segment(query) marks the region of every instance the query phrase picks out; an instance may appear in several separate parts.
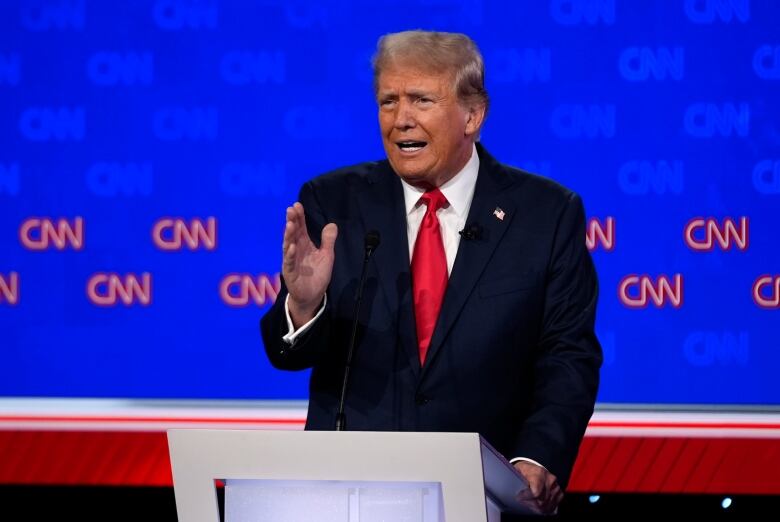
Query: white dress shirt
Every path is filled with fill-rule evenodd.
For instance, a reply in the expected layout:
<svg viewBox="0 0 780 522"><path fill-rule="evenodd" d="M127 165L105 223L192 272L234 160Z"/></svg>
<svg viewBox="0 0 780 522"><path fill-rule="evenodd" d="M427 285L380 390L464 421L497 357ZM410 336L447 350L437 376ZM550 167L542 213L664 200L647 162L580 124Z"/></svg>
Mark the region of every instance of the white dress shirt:
<svg viewBox="0 0 780 522"><path fill-rule="evenodd" d="M445 253L447 259L448 275L451 274L461 237L459 233L464 228L472 201L479 169L479 158L474 147L471 157L461 171L448 181L439 187L448 204L438 210L436 214L439 221ZM413 257L414 246L427 206L419 200L426 190L411 185L402 179L407 221L407 233L409 253L409 260Z"/></svg>
<svg viewBox="0 0 780 522"><path fill-rule="evenodd" d="M448 204L438 210L437 215L440 225L449 274L451 274L461 237L459 232L464 229L473 198L480 164L476 148L473 147L471 157L463 168L451 179L439 187ZM407 225L407 235L410 261L413 255L414 246L420 226L427 208L420 200L425 190L411 185L402 179ZM316 316L296 330L291 319L287 299L284 304L287 317L288 332L282 339L292 345L323 313L327 300L326 294L322 305ZM539 466L544 467L534 460L522 457L513 458L510 462L527 461Z"/></svg>

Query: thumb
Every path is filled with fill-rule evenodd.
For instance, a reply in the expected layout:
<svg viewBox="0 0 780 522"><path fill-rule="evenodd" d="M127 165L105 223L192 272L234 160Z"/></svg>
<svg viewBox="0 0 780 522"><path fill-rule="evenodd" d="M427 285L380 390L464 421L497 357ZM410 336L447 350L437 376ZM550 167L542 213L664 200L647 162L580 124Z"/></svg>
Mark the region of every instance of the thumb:
<svg viewBox="0 0 780 522"><path fill-rule="evenodd" d="M323 228L321 238L321 249L331 252L334 250L334 246L338 233L338 226L334 223L329 223Z"/></svg>

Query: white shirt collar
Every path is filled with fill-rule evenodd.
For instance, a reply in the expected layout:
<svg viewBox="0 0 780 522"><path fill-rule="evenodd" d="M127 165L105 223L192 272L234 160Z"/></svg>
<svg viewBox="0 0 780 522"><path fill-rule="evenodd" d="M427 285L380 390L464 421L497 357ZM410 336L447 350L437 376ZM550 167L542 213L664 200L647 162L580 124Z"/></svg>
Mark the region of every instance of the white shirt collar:
<svg viewBox="0 0 780 522"><path fill-rule="evenodd" d="M439 187L440 190L447 200L451 208L461 217L465 218L471 204L478 174L480 162L475 146L473 146L471 157L463 168L455 176ZM414 211L421 197L425 190L414 186L401 179L404 192L405 206L407 216Z"/></svg>

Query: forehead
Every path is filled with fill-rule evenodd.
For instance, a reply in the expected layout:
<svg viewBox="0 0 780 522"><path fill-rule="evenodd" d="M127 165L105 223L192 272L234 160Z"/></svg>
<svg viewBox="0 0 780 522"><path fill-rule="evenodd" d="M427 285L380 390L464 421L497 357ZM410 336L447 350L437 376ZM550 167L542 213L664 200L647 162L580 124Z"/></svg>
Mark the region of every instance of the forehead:
<svg viewBox="0 0 780 522"><path fill-rule="evenodd" d="M441 92L453 89L453 79L451 74L445 71L433 71L411 66L398 66L396 65L382 70L377 80L378 93L393 92L426 91L432 91Z"/></svg>

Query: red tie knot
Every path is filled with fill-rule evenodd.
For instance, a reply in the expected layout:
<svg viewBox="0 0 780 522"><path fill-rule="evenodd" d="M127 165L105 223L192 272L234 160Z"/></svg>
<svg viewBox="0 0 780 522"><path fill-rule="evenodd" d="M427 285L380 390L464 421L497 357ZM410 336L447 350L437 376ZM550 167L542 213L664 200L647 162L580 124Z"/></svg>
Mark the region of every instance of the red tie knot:
<svg viewBox="0 0 780 522"><path fill-rule="evenodd" d="M439 189L440 188L435 188L425 192L421 197L421 201L426 204L428 210L432 210L434 212L443 207L448 203L445 197Z"/></svg>

